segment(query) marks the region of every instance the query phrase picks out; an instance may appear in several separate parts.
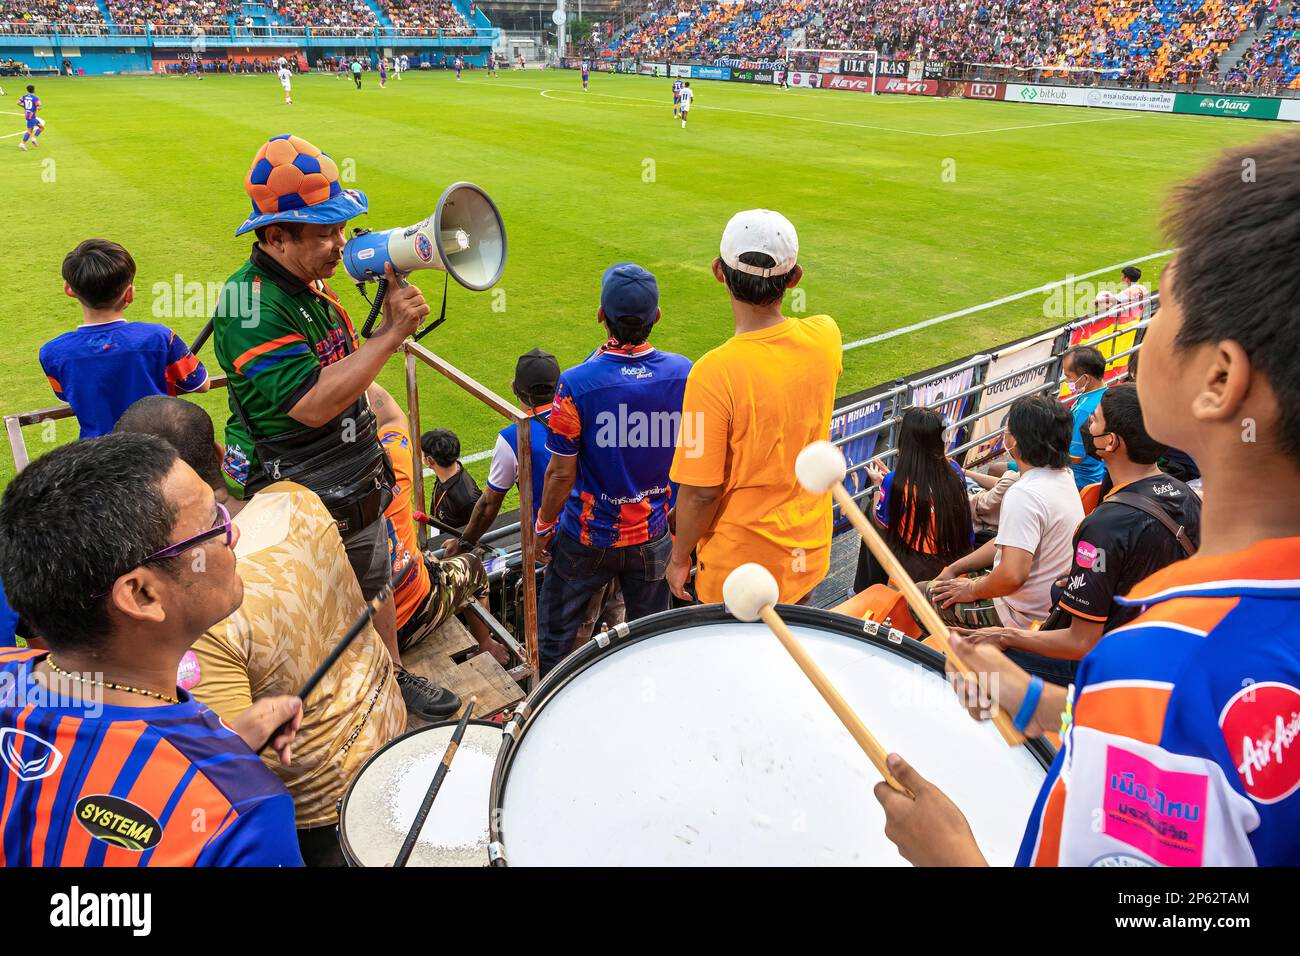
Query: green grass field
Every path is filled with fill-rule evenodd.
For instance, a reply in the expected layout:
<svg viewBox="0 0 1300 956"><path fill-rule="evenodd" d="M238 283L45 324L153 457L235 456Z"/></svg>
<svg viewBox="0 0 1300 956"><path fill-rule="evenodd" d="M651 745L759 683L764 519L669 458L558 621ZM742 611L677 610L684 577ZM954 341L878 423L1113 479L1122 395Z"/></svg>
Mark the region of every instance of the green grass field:
<svg viewBox="0 0 1300 956"><path fill-rule="evenodd" d="M446 184L473 180L496 199L508 229L509 261L498 293L473 294L452 285L448 322L424 344L507 397L515 356L537 345L557 353L563 366L579 361L600 339L596 318L601 270L617 260L636 260L660 279L663 319L653 340L695 358L731 335L728 299L709 271L723 226L739 209L761 206L783 211L800 230L803 296L788 313L833 315L850 342L1164 250L1158 216L1167 190L1222 148L1282 132L1278 126L1237 120L775 88L695 81L696 105L686 131L672 118L669 80L597 74L585 96L576 72L522 73L408 76L382 90L370 74L362 91L333 76L297 76L292 107L285 105L275 77L38 79L47 129L39 149L21 153L16 134L0 139L0 193L6 208L3 248L9 276L0 289L7 344L0 352L0 410L7 414L54 404L36 358L40 344L81 321L78 306L61 291L62 256L84 237L103 236L122 242L137 259L136 301L127 318L167 322L190 341L206 319L200 298L174 303L175 282L221 283L247 255L249 243L232 235L250 209L241 182L258 145L270 135L293 131L331 154L369 196L372 228L406 225L428 214ZM928 367L1053 324L1040 294L847 352L841 394ZM421 372L423 423L456 429L466 456L488 448L501 421L434 373ZM16 87L7 81L0 114L9 130L21 130ZM359 324L365 305L344 277L334 284ZM380 381L404 399L401 362L393 359ZM51 447L40 427L25 431L33 457ZM221 424L226 414L223 391L200 398ZM441 275L416 277L436 308ZM57 442L76 437L75 421L58 425ZM0 456L0 485L13 475L8 452ZM1153 280L1162 259L1142 263Z"/></svg>

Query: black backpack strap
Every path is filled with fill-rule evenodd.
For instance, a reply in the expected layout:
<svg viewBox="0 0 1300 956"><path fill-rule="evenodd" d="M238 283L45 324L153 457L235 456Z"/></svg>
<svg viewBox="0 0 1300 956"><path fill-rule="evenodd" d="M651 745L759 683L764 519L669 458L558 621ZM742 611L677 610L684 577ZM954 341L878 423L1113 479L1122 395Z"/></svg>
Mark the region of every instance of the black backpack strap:
<svg viewBox="0 0 1300 956"><path fill-rule="evenodd" d="M1188 536L1183 526L1177 525L1165 510L1147 498L1132 492L1120 491L1109 496L1105 501L1126 505L1153 517L1173 535L1188 557L1194 555L1197 549Z"/></svg>

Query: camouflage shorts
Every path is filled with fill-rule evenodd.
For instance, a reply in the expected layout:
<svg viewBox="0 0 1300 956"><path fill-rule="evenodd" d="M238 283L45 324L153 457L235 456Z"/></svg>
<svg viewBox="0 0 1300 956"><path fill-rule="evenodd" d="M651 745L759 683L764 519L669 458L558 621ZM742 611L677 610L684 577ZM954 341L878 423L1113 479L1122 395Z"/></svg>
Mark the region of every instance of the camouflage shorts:
<svg viewBox="0 0 1300 956"><path fill-rule="evenodd" d="M918 588L934 607L946 625L970 629L1003 626L992 599L983 599L970 603L958 603L946 608L942 607L940 601L931 594L931 587L936 581L918 582ZM981 577L984 575L969 575L969 577Z"/></svg>
<svg viewBox="0 0 1300 956"><path fill-rule="evenodd" d="M404 651L418 644L471 602L486 597L489 591L488 578L481 560L475 554L463 554L440 561L427 552L424 558L430 574L431 588L430 594L398 633L399 650Z"/></svg>

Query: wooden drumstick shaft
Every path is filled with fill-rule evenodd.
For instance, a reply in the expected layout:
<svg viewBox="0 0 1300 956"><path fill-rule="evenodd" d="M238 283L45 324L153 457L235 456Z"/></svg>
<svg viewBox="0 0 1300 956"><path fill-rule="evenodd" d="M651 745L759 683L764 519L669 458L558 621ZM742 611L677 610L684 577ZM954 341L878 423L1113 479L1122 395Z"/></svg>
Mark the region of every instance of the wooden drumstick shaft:
<svg viewBox="0 0 1300 956"><path fill-rule="evenodd" d="M845 700L789 629L774 607L768 605L760 611L761 618L769 627L871 761L887 784L897 791L910 797L915 797L889 772L886 761L886 751Z"/></svg>
<svg viewBox="0 0 1300 956"><path fill-rule="evenodd" d="M965 674L972 674L971 667L950 651L950 633L943 619L928 598L924 595L843 485L838 482L832 486L832 493L842 512L859 532L869 549L887 572L893 584L899 588L916 617L941 646L940 649L959 671ZM1009 714L994 702L992 721L1009 746L1024 745L1026 738L1015 727Z"/></svg>

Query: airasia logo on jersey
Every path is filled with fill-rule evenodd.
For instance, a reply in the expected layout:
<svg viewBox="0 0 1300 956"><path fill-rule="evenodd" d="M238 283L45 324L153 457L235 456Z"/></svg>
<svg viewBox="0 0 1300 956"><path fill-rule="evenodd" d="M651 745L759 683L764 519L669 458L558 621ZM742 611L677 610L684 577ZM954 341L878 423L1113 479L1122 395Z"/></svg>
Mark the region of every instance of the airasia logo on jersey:
<svg viewBox="0 0 1300 956"><path fill-rule="evenodd" d="M1300 747L1293 746L1300 738L1300 688L1277 682L1262 682L1249 685L1235 695L1221 711L1219 722L1225 741L1244 788L1249 796L1259 803L1276 803L1294 793L1300 785Z"/></svg>

